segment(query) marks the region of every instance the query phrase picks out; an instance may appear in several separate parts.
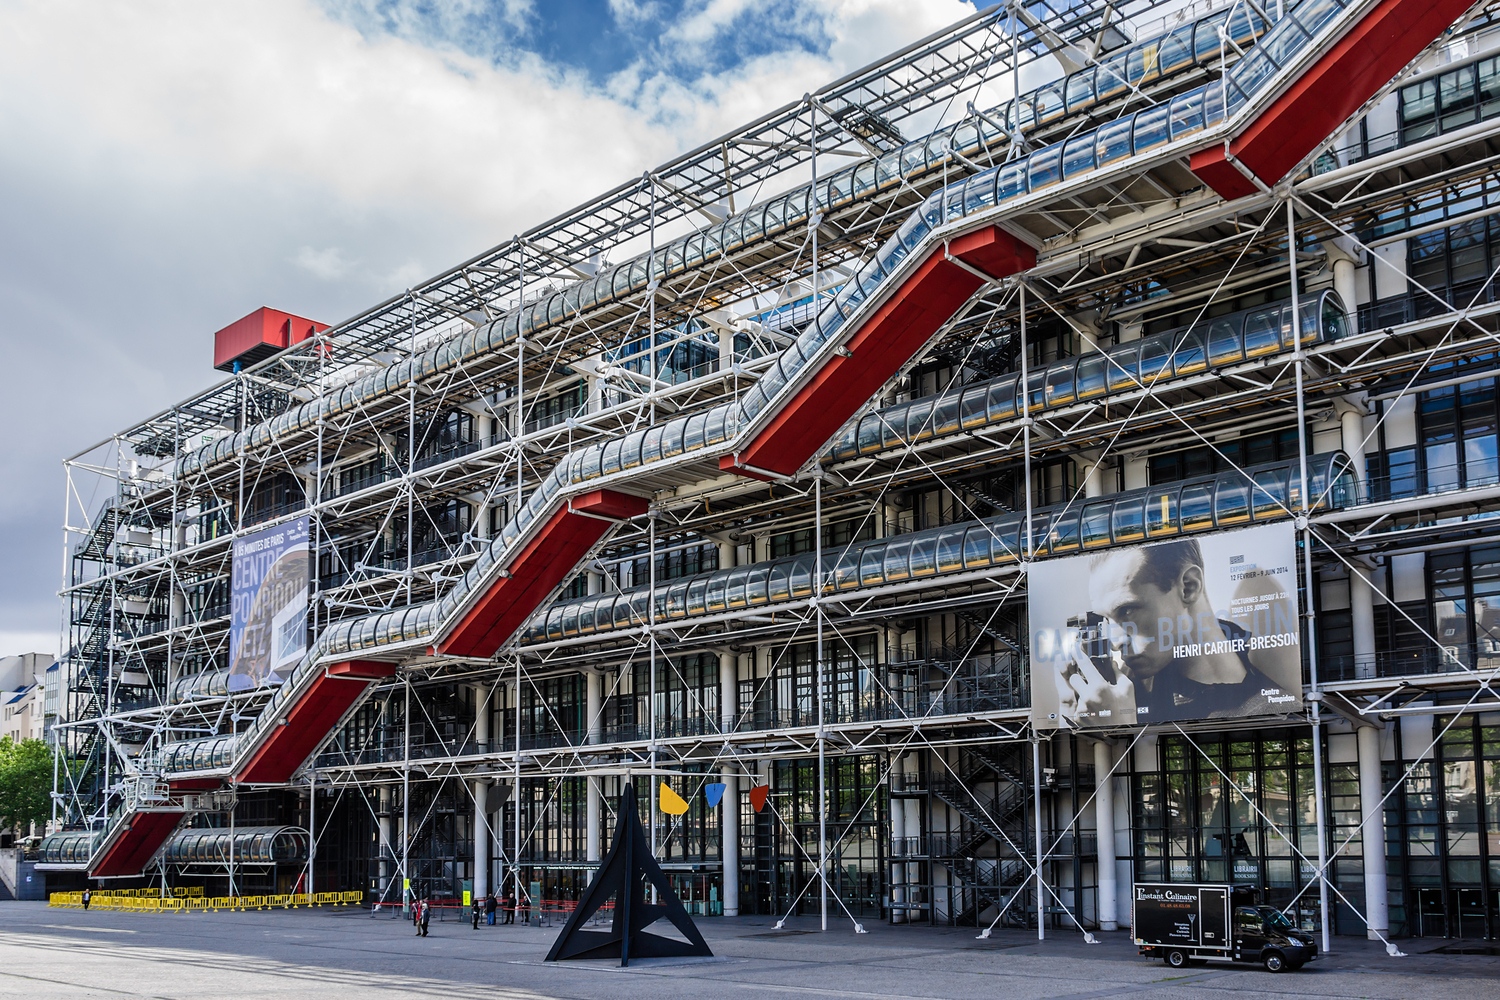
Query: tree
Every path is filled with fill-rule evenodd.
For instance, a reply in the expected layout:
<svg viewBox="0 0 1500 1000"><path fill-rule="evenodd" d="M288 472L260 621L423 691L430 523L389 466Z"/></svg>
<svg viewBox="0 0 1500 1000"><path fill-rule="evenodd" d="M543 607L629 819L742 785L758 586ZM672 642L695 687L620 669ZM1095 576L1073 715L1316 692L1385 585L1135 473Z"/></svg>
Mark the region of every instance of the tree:
<svg viewBox="0 0 1500 1000"><path fill-rule="evenodd" d="M50 817L54 762L52 749L42 740L28 739L16 743L9 736L0 740L0 829L11 829L19 834L26 833L31 823L43 823Z"/></svg>

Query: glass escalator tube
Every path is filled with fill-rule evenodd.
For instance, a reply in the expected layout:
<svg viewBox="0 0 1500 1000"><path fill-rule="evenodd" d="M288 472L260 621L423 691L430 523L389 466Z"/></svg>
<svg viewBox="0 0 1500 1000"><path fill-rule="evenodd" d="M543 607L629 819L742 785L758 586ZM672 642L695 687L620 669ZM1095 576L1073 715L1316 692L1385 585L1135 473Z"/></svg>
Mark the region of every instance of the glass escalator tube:
<svg viewBox="0 0 1500 1000"><path fill-rule="evenodd" d="M1137 544L1189 532L1220 530L1287 519L1296 513L1298 462L1286 460L1114 495L1085 503L1079 498L1035 512L1033 526L1037 558L1058 557L1120 545ZM977 521L914 532L852 546L825 556L825 591L843 593L947 574L997 569L1017 562L1024 543L1021 515L1006 514ZM680 598L684 619L739 607L761 607L810 597L812 557L806 554L696 576L672 586L668 613L678 617L679 588L688 596ZM1309 457L1310 487L1321 510L1356 502L1354 471L1346 454L1335 452ZM557 638L557 614L582 615L565 601L535 616L522 636L525 643ZM609 611L597 613L595 632L627 627L619 609L631 605L644 609L646 589L623 594L614 602L613 625ZM570 603L578 608L598 598L581 598ZM643 610L637 610L628 624L643 620Z"/></svg>
<svg viewBox="0 0 1500 1000"><path fill-rule="evenodd" d="M943 191L928 199L919 213L929 227L940 222L945 204L953 206L956 214L985 210L1002 198L1008 185L1014 184L1019 195L1019 179L1024 175L1028 192L1062 181L1065 173L1082 174L1099 162L1099 134L1087 143L1070 140L1065 149L1074 153L1066 170L1064 164L1065 144L1055 143L1029 155L1022 175L1020 165L998 169L984 179L965 179L951 198ZM757 413L819 350L844 316L856 292L845 292L833 300L827 323L817 318L777 361L772 370L746 397L735 418L725 418L738 427ZM1179 136L1200 127L1215 114L1206 111L1203 88L1175 97L1171 103L1137 113L1132 120L1132 149L1138 153L1171 140L1174 128ZM1254 65L1256 55L1271 63L1270 51L1281 65L1298 53L1310 37L1290 16L1267 31L1251 57L1230 70L1241 90L1254 91L1257 69ZM1125 64L1128 81L1138 85L1163 71L1163 55L1180 50L1183 35L1176 33L1165 41L1142 44L1127 53ZM916 224L901 237L890 242L869 261L850 284L866 297L878 287L886 274L910 250L905 241L920 227ZM555 468L497 540L503 545L513 544L528 524L540 517L563 489L563 481ZM665 430L661 456L667 458L705 445L709 436L705 426L707 418L699 414ZM618 446L611 451L607 467L602 447L565 463L572 483L598 477L624 464ZM560 321L568 301L580 303L588 297L579 291L565 290L529 307L521 324L531 326ZM437 366L440 355L434 351L420 358L409 359L374 377L388 390L391 377L408 382L420 372ZM1065 88L1043 88L1032 101L1033 113L1043 122L1065 110ZM1311 0L1301 12L1319 26L1343 7L1339 0ZM672 268L673 254L663 252L647 267L643 260L630 262L630 276L643 280L658 268ZM378 641L375 620L349 633L355 648L368 648ZM746 239L744 219L717 228L715 237L724 243ZM948 138L940 136L928 140L928 158L947 158ZM233 446L218 441L213 452L198 452L188 458L230 452ZM939 538L937 557L941 566L953 562ZM1247 15L1245 32L1250 39L1260 32L1255 20ZM849 576L840 576L837 566L830 582L834 587L848 586ZM800 208L793 199L779 215L784 221ZM842 197L842 189L837 185L818 192L823 197ZM1187 493L1183 494L1182 508L1185 528L1190 527ZM722 592L710 589L709 604L722 606ZM463 353L442 344L447 357L454 360ZM1122 369L1130 359L1111 355L1109 359ZM1077 393L1054 392L1055 400L1073 399ZM1110 388L1123 387L1129 380L1110 379ZM1141 354L1142 363L1154 364L1155 354ZM480 584L481 580L465 575L464 584ZM995 197L988 196L987 185L993 179ZM642 462L649 460L650 452L643 448ZM252 433L266 433L267 427L252 429ZM473 337L467 343L476 346L481 338ZM959 424L955 404L952 424ZM1114 87L1114 79L1106 77L1106 84ZM1236 31L1235 22L1230 22L1231 35ZM1170 71L1178 62L1174 61L1165 66ZM1118 124L1109 135L1120 133ZM1084 99L1082 90L1077 91L1079 101ZM403 637L407 634L403 627L397 630ZM1247 343L1246 357L1253 356Z"/></svg>

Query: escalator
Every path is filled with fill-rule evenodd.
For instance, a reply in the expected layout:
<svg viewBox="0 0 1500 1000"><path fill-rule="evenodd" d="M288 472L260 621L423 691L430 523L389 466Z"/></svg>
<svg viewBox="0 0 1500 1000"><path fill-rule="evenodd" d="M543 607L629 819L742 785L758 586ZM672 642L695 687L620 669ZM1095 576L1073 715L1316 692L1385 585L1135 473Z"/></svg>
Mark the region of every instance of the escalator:
<svg viewBox="0 0 1500 1000"><path fill-rule="evenodd" d="M1060 143L965 178L931 195L821 310L757 383L735 401L576 450L562 459L448 593L434 601L336 623L325 630L248 730L238 734L167 744L141 766L167 785L167 802L148 812L124 812L98 844L90 868L126 869L146 863L175 826L171 809L189 789L223 781L277 783L288 781L380 679L393 675L400 664L429 655L490 658L514 637L621 523L644 514L661 483L711 479L724 472L773 481L795 476L880 389L912 361L977 291L1035 267L1037 250L1002 225L1002 218L1045 189L1049 198L1107 168L1103 129L1068 141L1093 144L1086 159L1065 159ZM1258 189L1245 170L1267 185L1276 183L1469 7L1463 0L1305 0L1267 32L1253 54L1218 81L1137 115L1129 124L1136 158L1189 155L1197 175L1227 198ZM1146 141L1151 129L1165 140L1157 154Z"/></svg>

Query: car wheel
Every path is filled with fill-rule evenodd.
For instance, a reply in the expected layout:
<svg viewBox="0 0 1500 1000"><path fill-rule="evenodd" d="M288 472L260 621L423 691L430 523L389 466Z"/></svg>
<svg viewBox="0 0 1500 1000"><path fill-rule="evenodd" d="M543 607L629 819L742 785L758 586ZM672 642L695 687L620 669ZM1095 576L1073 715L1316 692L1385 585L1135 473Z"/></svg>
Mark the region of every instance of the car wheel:
<svg viewBox="0 0 1500 1000"><path fill-rule="evenodd" d="M1269 971L1275 973L1281 972L1287 967L1283 954L1278 951L1268 951L1263 957L1263 963L1265 968Z"/></svg>
<svg viewBox="0 0 1500 1000"><path fill-rule="evenodd" d="M1184 951L1174 949L1167 952L1165 958L1165 963L1172 968L1184 968L1188 963L1188 957Z"/></svg>

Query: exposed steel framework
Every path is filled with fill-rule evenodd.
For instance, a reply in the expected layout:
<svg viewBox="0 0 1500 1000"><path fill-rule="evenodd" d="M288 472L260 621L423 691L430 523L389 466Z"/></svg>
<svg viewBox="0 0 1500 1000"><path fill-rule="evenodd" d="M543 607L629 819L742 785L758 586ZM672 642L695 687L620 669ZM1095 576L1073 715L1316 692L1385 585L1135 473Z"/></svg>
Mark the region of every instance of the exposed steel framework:
<svg viewBox="0 0 1500 1000"><path fill-rule="evenodd" d="M1450 519L1492 510L1500 488L1491 483L1387 500L1366 481L1363 426L1337 422L1373 396L1406 397L1434 364L1478 358L1493 349L1500 306L1440 302L1404 323L1362 324L1347 279L1379 223L1391 235L1432 223L1412 209L1492 177L1497 153L1492 120L1445 136L1371 144L1364 116L1439 46L1489 30L1490 4L1404 0L1309 0L1279 6L1045 1L985 10L309 339L69 460L64 628L72 695L58 733L75 765L60 776L53 865L105 877L140 874L208 794L244 786L320 785L367 804L381 837L383 891L408 871L413 781L458 780L474 804L475 882L489 881L490 840L517 887L533 835L515 804L504 828L487 800L496 787L581 778L588 788L589 862L598 861L601 787L624 776L726 782L737 830L740 795L774 761L817 759L817 856L800 846L824 915L845 902L829 871L848 834L827 802L827 758L871 755L892 798L915 786L910 752L952 786L975 746L1007 744L1035 787L1002 802L941 790L1010 859L983 876L950 859L948 881L974 896L973 913L1054 910L1083 929L1082 903L1059 886L1056 864L1097 792L1044 828L1042 756L1060 765L1064 751L1028 725L1023 680L1008 700L959 696L983 645L982 689L1023 676L1025 641L1016 612L1030 562L1070 552L1056 532L1106 496L1140 502L1142 453L1209 447L1232 471L1178 488L1226 497L1237 484L1274 482L1244 520L1293 520L1303 540L1307 592L1330 566L1369 589L1368 559L1472 538L1472 523ZM305 513L314 515L313 651L281 689L231 692L224 678L230 544L247 529ZM1274 723L1323 735L1330 723L1368 729L1404 714L1494 711L1493 670L1442 662L1415 688L1359 648L1354 676L1320 677L1315 620L1309 620L1308 715ZM814 649L815 691L826 689L830 650L869 641L876 713L830 718L826 696L793 716L758 717L751 706L787 673L794 644ZM910 496L923 491L986 552L949 566L922 570ZM455 684L473 691L473 721L437 753L413 753L411 729L428 693ZM1200 325L1220 302L1252 289L1280 289L1269 338L1253 339L1251 306L1224 351ZM1255 426L1296 429L1296 458L1246 469L1218 444ZM689 653L718 660L719 682L692 688L675 715L658 713L658 675ZM365 754L360 715L398 710L406 733L397 754ZM606 705L624 694L635 663L647 666L646 719L605 728ZM584 673L583 724L568 730L542 685ZM925 656L921 679L901 650L918 618L963 647ZM658 580L658 567L687 550L715 552L715 574ZM1105 785L1146 731L1121 730L1094 760ZM895 909L920 893L894 848L887 870ZM523 732L523 702L555 722L551 741ZM771 540L806 532L809 552L777 561ZM1343 847L1323 835L1311 864L1320 876ZM1037 330L1069 346L1038 367ZM1325 930L1337 887L1315 876ZM1128 343L1105 327L1167 330ZM1181 533L1238 523L1221 510ZM866 536L825 542L831 522ZM1359 827L1381 821L1374 788ZM1050 495L1047 475L1076 467ZM694 692L717 688L717 713ZM1035 831L1012 833L1029 807Z"/></svg>

